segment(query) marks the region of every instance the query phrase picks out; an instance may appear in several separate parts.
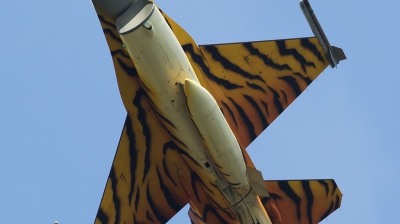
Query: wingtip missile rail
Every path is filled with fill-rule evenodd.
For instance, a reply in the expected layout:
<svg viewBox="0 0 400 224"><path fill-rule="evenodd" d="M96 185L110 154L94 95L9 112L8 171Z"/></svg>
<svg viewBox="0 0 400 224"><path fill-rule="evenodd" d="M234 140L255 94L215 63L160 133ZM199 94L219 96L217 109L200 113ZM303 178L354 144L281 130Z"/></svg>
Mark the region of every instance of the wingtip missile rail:
<svg viewBox="0 0 400 224"><path fill-rule="evenodd" d="M336 67L339 62L346 59L346 57L342 49L334 46L331 46L318 20L308 0L301 0L299 4L302 11L312 31L317 38L319 42L323 48L332 68Z"/></svg>

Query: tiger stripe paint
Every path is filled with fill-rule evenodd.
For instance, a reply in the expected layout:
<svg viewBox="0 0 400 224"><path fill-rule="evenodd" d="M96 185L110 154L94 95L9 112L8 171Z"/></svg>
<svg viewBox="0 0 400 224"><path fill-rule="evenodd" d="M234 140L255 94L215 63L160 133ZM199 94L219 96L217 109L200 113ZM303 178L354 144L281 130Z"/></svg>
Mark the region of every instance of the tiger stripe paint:
<svg viewBox="0 0 400 224"><path fill-rule="evenodd" d="M342 194L338 188L334 180L330 179L326 180L300 180L264 181L270 193L271 198L263 198L262 201L267 211L270 213L269 201L273 200L279 210L280 216L279 220L277 220L272 224L317 224L338 208L340 207L342 196Z"/></svg>
<svg viewBox="0 0 400 224"><path fill-rule="evenodd" d="M212 90L219 89L223 94L217 96L219 103L225 102L225 97L229 99L228 105L220 108L225 108L229 107L235 117L234 121L231 117L226 117L232 129L242 144L242 148L246 148L266 127L266 123L270 124L292 103L324 69L329 65L326 58L322 58L322 50L316 38L301 38L299 39L293 39L273 41L267 41L200 46L201 51L210 68L211 73L220 79L238 86L243 86L239 89L229 89L212 79L207 79L210 85Z"/></svg>
<svg viewBox="0 0 400 224"><path fill-rule="evenodd" d="M206 224L205 221L199 213L195 207L190 206L188 213L188 214L190 218L191 223L194 224Z"/></svg>
<svg viewBox="0 0 400 224"><path fill-rule="evenodd" d="M193 223L239 223L237 216L217 185L206 178L201 166L190 154L184 140L177 137L175 124L169 120L160 112L147 94L155 91L140 81L138 73L131 58L127 52L116 29L115 22L107 19L97 10L100 23L109 46L123 103L127 111L127 115L118 146L95 221L96 223L165 223L185 205L190 202L189 215ZM246 164L255 168L245 148L288 107L291 102L327 67L328 61L316 38L308 38L228 44L198 46L194 41L183 29L160 10L185 52L202 86L210 92L215 99L239 142ZM261 200L269 204L267 210L272 215L274 224L287 220L296 219L298 223L316 223L324 218L340 206L341 194L333 180L265 182L272 198ZM324 204L324 210L314 208L319 204Z"/></svg>
<svg viewBox="0 0 400 224"><path fill-rule="evenodd" d="M122 100L128 113L114 160L96 218L94 223L165 223L185 205L190 201L203 216L202 218L209 223L238 223L235 215L226 200L222 198L217 187L200 176L201 167L189 155L183 141L173 136L175 125L158 112L144 90L145 86L138 80L138 74L130 57L124 47L113 22L109 21L99 14L99 19L109 46L114 65L119 88ZM157 141L152 140L157 137Z"/></svg>
<svg viewBox="0 0 400 224"><path fill-rule="evenodd" d="M311 83L329 64L318 41L315 37L272 41L265 41L229 44L198 46L189 34L164 13L163 15L182 46L202 86L208 90L216 100L224 114L241 147L244 152L247 164L254 167L245 149L265 128L257 108L261 109L269 125L280 115L301 92L305 90ZM254 99L258 106L256 107L246 100L242 93ZM213 55L207 49L211 50L219 61L213 59ZM304 72L303 67L308 69Z"/></svg>

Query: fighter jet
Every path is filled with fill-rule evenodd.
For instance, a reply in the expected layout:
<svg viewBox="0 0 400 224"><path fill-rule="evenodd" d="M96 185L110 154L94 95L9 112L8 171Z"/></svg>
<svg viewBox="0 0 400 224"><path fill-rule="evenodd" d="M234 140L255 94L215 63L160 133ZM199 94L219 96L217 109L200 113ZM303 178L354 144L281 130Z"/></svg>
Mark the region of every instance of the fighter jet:
<svg viewBox="0 0 400 224"><path fill-rule="evenodd" d="M319 222L340 207L342 195L334 180L291 180L265 181L261 172L256 169L246 149L310 84L328 66L334 67L346 57L341 49L330 45L308 1L300 1L300 6L315 36L303 38L223 44L199 45L186 32L151 1L145 0L92 0L111 53L120 92L127 114L114 160L107 181L103 196L94 223L98 224L125 223L166 223L186 205L190 205L189 216L193 224L215 224L219 223L240 224L258 223L263 224L313 224Z"/></svg>

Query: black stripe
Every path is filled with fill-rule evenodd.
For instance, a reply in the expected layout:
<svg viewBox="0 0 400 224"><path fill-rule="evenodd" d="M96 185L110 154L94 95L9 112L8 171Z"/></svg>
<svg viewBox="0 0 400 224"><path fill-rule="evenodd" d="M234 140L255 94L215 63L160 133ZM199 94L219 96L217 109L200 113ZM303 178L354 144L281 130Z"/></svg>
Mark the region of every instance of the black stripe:
<svg viewBox="0 0 400 224"><path fill-rule="evenodd" d="M120 218L121 210L120 212L121 204L119 197L118 199L117 192L117 180L114 168L112 165L109 177L111 183L111 187L113 194L113 198L115 213L115 224L119 224L120 222Z"/></svg>
<svg viewBox="0 0 400 224"><path fill-rule="evenodd" d="M134 192L134 188L136 179L136 171L137 159L136 138L135 134L133 130L132 122L130 117L128 113L126 118L124 126L126 127L126 134L128 138L129 144L130 165L131 181L131 187L132 185L129 195L129 205L131 205L132 196Z"/></svg>
<svg viewBox="0 0 400 224"><path fill-rule="evenodd" d="M318 184L319 183L324 186L326 194L327 197L329 193L329 187L328 183L327 183L323 180L318 180Z"/></svg>
<svg viewBox="0 0 400 224"><path fill-rule="evenodd" d="M123 173L121 173L120 177L126 182L127 182L127 181Z"/></svg>
<svg viewBox="0 0 400 224"><path fill-rule="evenodd" d="M152 222L154 223L154 220L148 210L146 210L146 218Z"/></svg>
<svg viewBox="0 0 400 224"><path fill-rule="evenodd" d="M143 82L139 77L138 81L139 81L141 86L145 89L146 92L147 90L147 93L152 93L152 92ZM153 105L153 108L157 108L154 104L152 100L149 98L148 97L148 101Z"/></svg>
<svg viewBox="0 0 400 224"><path fill-rule="evenodd" d="M191 118L193 117L191 112L190 109L189 105L188 104L188 97L186 95L185 91L183 91L184 101L185 99L185 105L189 114ZM181 83L181 89L183 89L183 85ZM191 119L192 121L194 120L192 119Z"/></svg>
<svg viewBox="0 0 400 224"><path fill-rule="evenodd" d="M214 164L219 168L222 169L222 166L218 165L214 160Z"/></svg>
<svg viewBox="0 0 400 224"><path fill-rule="evenodd" d="M175 182L170 173L167 166L166 162L166 158L164 158L162 163L163 165L163 169L165 173L168 178L174 185L175 186L177 186L176 182Z"/></svg>
<svg viewBox="0 0 400 224"><path fill-rule="evenodd" d="M219 170L222 175L230 177L228 176L232 176L229 174L227 174L223 172L220 170ZM241 183L232 183L228 181L226 181L233 185L238 185ZM214 163L216 164L215 161Z"/></svg>
<svg viewBox="0 0 400 224"><path fill-rule="evenodd" d="M248 133L250 137L251 141L253 141L257 136L254 129L254 126L249 118L246 114L242 107L241 107L237 104L236 103L232 98L228 97L228 99L232 102L239 113L239 114L242 119L248 130Z"/></svg>
<svg viewBox="0 0 400 224"><path fill-rule="evenodd" d="M269 193L271 198L276 199L282 199L282 197L274 193L270 193L272 192Z"/></svg>
<svg viewBox="0 0 400 224"><path fill-rule="evenodd" d="M96 219L100 221L102 223L107 224L108 222L108 218L106 214L105 214L101 208L100 207L96 216Z"/></svg>
<svg viewBox="0 0 400 224"><path fill-rule="evenodd" d="M292 199L296 206L297 212L297 216L298 220L301 220L301 210L300 212L301 199L293 190L290 186L288 182L286 181L278 181L279 188L291 199Z"/></svg>
<svg viewBox="0 0 400 224"><path fill-rule="evenodd" d="M286 93L282 90L280 90L283 96L284 96L285 103L287 106L288 102L288 101Z"/></svg>
<svg viewBox="0 0 400 224"><path fill-rule="evenodd" d="M162 14L164 18L171 30L172 30L172 28L166 16L163 11L159 8L160 13Z"/></svg>
<svg viewBox="0 0 400 224"><path fill-rule="evenodd" d="M268 104L265 102L261 100L261 102L266 111L267 116L269 116Z"/></svg>
<svg viewBox="0 0 400 224"><path fill-rule="evenodd" d="M295 72L292 74L300 77L308 84L306 85L310 85L312 81L309 77L304 77L301 73Z"/></svg>
<svg viewBox="0 0 400 224"><path fill-rule="evenodd" d="M302 91L301 91L300 87L297 82L296 79L290 76L281 76L283 77L278 77L278 79L285 81L287 84L291 86L291 87L294 91L296 95L296 97L300 95Z"/></svg>
<svg viewBox="0 0 400 224"><path fill-rule="evenodd" d="M246 81L246 83L248 86L249 87L255 90L258 90L263 92L267 94L267 93L263 88L258 85L250 83Z"/></svg>
<svg viewBox="0 0 400 224"><path fill-rule="evenodd" d="M125 72L128 75L132 77L134 77L138 75L137 71L134 66L133 68L132 68L125 64L121 59L117 57L117 59L118 63Z"/></svg>
<svg viewBox="0 0 400 224"><path fill-rule="evenodd" d="M333 187L331 195L333 195L335 192L337 188L337 186L334 180L331 181L333 185Z"/></svg>
<svg viewBox="0 0 400 224"><path fill-rule="evenodd" d="M224 57L219 53L218 48L213 45L204 45L206 46L202 46L210 53L211 53L213 59L216 61L220 62L222 66L226 69L234 72L244 77L252 80L254 79L262 81L264 83L266 82L258 75L253 75L245 71L241 68L238 66L234 64Z"/></svg>
<svg viewBox="0 0 400 224"><path fill-rule="evenodd" d="M222 105L226 108L224 109L227 109L230 115L233 119L236 127L237 127L237 122L235 117L231 109L230 108L225 102L221 101Z"/></svg>
<svg viewBox="0 0 400 224"><path fill-rule="evenodd" d="M264 206L265 208L265 203L266 203L272 198L270 194L270 197L259 197L261 198L261 202Z"/></svg>
<svg viewBox="0 0 400 224"><path fill-rule="evenodd" d="M333 203L332 201L330 205L330 206L327 211L323 214L320 220L321 221L331 214L332 213Z"/></svg>
<svg viewBox="0 0 400 224"><path fill-rule="evenodd" d="M118 49L114 51L111 51L111 55L114 56L118 54L124 57L125 58L130 59L132 58L128 55L124 53L126 52L122 51L124 50Z"/></svg>
<svg viewBox="0 0 400 224"><path fill-rule="evenodd" d="M174 200L172 193L170 192L168 188L164 182L159 170L157 166L156 170L159 180L160 185L160 189L163 193L166 200L168 204L175 212L175 213L179 212L179 211L182 207L182 206L178 204L178 202Z"/></svg>
<svg viewBox="0 0 400 224"><path fill-rule="evenodd" d="M161 212L157 209L160 207L158 207L156 202L154 202L153 198L151 196L149 189L149 185L147 185L147 199L150 207L156 219L161 223L167 223L169 219L163 216ZM153 222L154 222L154 220L150 220ZM148 218L149 220L149 217Z"/></svg>
<svg viewBox="0 0 400 224"><path fill-rule="evenodd" d="M226 89L230 90L244 87L239 85L232 83L226 80L220 78L211 73L210 69L206 65L203 59L203 57L195 53L192 44L185 44L187 45L183 45L182 47L184 51L189 53L193 59L202 70L207 77L208 78L212 81L216 82L217 84L222 86Z"/></svg>
<svg viewBox="0 0 400 224"><path fill-rule="evenodd" d="M212 191L209 187L205 185L203 181L197 173L196 173L192 170L191 169L192 187L193 187L195 183L193 182L198 181L199 181L199 183L204 187L201 189L205 189L211 193L209 194L215 194L214 191ZM199 202L201 202L198 198L197 192L195 190L196 198L197 198Z"/></svg>
<svg viewBox="0 0 400 224"><path fill-rule="evenodd" d="M198 218L199 219L201 220L199 221L205 222L203 218L198 214L190 207L189 211L190 209L190 213L191 211L194 215L194 216Z"/></svg>
<svg viewBox="0 0 400 224"><path fill-rule="evenodd" d="M276 108L277 109L279 114L281 114L284 110L284 109L279 99L280 97L280 96L277 91L276 91L270 87L268 85L268 88L272 91L274 98L274 104Z"/></svg>
<svg viewBox="0 0 400 224"><path fill-rule="evenodd" d="M263 60L264 64L278 70L285 70L283 69L289 70L293 70L286 64L280 65L276 63L270 58L267 55L260 53L260 51L253 46L251 42L246 42L248 43L243 43L244 47L252 54L257 56Z"/></svg>
<svg viewBox="0 0 400 224"><path fill-rule="evenodd" d="M187 157L192 159L195 164L199 165L196 161L191 158L187 152L177 146L173 141L168 141L170 142L165 143L163 147L163 154L166 155L168 149L177 150L178 152L179 153L187 156Z"/></svg>
<svg viewBox="0 0 400 224"><path fill-rule="evenodd" d="M165 129L168 133L174 140L178 142L187 149L189 148L179 139L174 135L167 129ZM183 150L179 151L179 150L178 151L182 154L183 152L187 153ZM178 149L181 149L179 147L178 147Z"/></svg>
<svg viewBox="0 0 400 224"><path fill-rule="evenodd" d="M315 69L315 65L313 62L309 62L295 49L287 49L286 46L285 40L279 40L277 41L276 41L279 51L279 52L282 56L291 55L300 63L302 68L305 73L307 73L306 68L306 66L313 66Z"/></svg>
<svg viewBox="0 0 400 224"><path fill-rule="evenodd" d="M197 179L198 180L201 182L202 182L198 175L192 170L191 171L191 186L196 197L197 201L201 203L200 197L199 197L197 188L196 183Z"/></svg>
<svg viewBox="0 0 400 224"><path fill-rule="evenodd" d="M144 182L150 168L151 160L150 151L151 153L151 134L150 129L147 123L147 118L146 111L142 106L141 101L144 96L145 98L146 92L142 89L140 89L136 91L136 93L135 97L133 101L133 104L138 110L137 120L141 123L143 131L142 132L145 137L146 145L144 163L143 177L142 182Z"/></svg>
<svg viewBox="0 0 400 224"><path fill-rule="evenodd" d="M251 97L247 95L243 95L246 100L254 107L257 112L258 116L262 123L263 129L263 130L267 128L269 125L266 118L263 113L261 109L258 105L256 101Z"/></svg>
<svg viewBox="0 0 400 224"><path fill-rule="evenodd" d="M302 186L306 196L307 202L307 214L309 221L310 224L313 224L312 219L312 208L314 200L313 193L310 187L310 182L306 180L302 180L304 181L301 181Z"/></svg>
<svg viewBox="0 0 400 224"><path fill-rule="evenodd" d="M202 167L201 165L197 163L197 161L192 158L187 152L180 148L172 141L165 143L163 147L163 153L166 154L166 150L171 149L177 150L178 152L181 156L185 156L189 159L195 164L200 167Z"/></svg>
<svg viewBox="0 0 400 224"><path fill-rule="evenodd" d="M339 208L340 204L340 199L339 195L336 195L335 209L335 210Z"/></svg>
<svg viewBox="0 0 400 224"><path fill-rule="evenodd" d="M169 120L162 115L162 114L157 111L159 110L154 109L156 110L154 110L159 117L160 119L161 117L161 120L165 121L167 123L175 129L176 129L175 125Z"/></svg>
<svg viewBox="0 0 400 224"><path fill-rule="evenodd" d="M139 210L138 209L138 205L140 196L140 189L138 186L137 188L135 200L135 211ZM131 192L133 192L133 187L131 187Z"/></svg>
<svg viewBox="0 0 400 224"><path fill-rule="evenodd" d="M99 15L98 16L99 20L103 23L108 25L114 28L115 28L115 24L112 23L106 20L103 16Z"/></svg>
<svg viewBox="0 0 400 224"><path fill-rule="evenodd" d="M122 41L119 37L115 35L113 31L111 29L105 28L107 29L103 29L103 33L104 33L106 37L106 33L107 34L113 39L117 41L122 45Z"/></svg>
<svg viewBox="0 0 400 224"><path fill-rule="evenodd" d="M301 45L307 49L309 49L318 59L320 61L324 63L325 63L325 62L321 54L318 50L316 46L312 43L311 43L309 39L311 38L304 38L302 39L301 40Z"/></svg>

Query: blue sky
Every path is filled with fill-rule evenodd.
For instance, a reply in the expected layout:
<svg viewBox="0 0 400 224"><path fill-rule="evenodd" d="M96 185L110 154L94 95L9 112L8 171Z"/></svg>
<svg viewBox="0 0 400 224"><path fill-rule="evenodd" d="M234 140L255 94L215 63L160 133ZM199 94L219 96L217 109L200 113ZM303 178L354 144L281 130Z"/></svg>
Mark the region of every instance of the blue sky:
<svg viewBox="0 0 400 224"><path fill-rule="evenodd" d="M89 0L54 1L43 0L39 1L0 1L2 28L0 32L0 217L1 223L52 223L57 219L61 224L93 223L116 149L126 112L120 99L110 54L94 10ZM348 59L340 63L337 69L328 69L247 149L266 179L301 179L334 178L344 196L341 208L321 223L396 223L400 197L396 190L400 184L400 151L398 91L400 81L398 69L400 47L398 1L320 1L310 1L331 43L344 49ZM299 8L297 0L283 1L262 0L244 1L232 0L208 1L161 0L156 2L165 12L191 34L198 44L224 43L312 36L311 31ZM188 223L186 208L169 223Z"/></svg>

